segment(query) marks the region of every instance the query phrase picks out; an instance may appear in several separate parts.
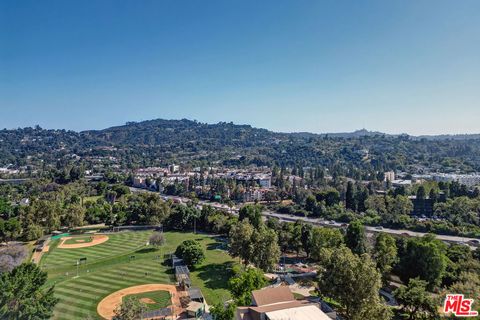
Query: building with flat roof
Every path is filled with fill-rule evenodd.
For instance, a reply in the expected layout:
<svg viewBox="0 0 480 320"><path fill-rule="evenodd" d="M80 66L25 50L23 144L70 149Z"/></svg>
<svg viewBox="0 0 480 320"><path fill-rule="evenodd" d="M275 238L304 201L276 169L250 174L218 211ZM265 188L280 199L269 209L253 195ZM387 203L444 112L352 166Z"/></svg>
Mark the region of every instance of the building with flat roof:
<svg viewBox="0 0 480 320"><path fill-rule="evenodd" d="M237 307L236 320L331 320L331 318L321 311L318 305L307 301L296 300L288 287L282 286L272 288L268 288L257 290L252 292L252 306Z"/></svg>

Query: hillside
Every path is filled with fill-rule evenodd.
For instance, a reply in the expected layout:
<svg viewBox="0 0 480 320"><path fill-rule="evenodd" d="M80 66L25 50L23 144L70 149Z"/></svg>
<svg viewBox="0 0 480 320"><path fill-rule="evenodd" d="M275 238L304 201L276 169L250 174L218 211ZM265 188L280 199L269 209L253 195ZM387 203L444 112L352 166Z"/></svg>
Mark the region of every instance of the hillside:
<svg viewBox="0 0 480 320"><path fill-rule="evenodd" d="M352 176L361 175L356 171L371 172L379 170L399 169L420 172L425 168L441 171L480 171L480 139L476 136L460 136L412 137L405 135L390 135L362 130L351 133L323 134L299 133L279 133L244 125L222 122L215 124L207 124L189 120L168 120L159 119L141 122L130 122L124 125L105 129L77 132L62 130L46 130L39 127L0 131L0 166L10 164L17 166L39 163L54 163L74 154L84 158L95 156L113 156L119 158L122 166L142 166L164 164L172 161L195 164L217 164L241 166L249 165L286 166L321 166L339 169L341 173Z"/></svg>

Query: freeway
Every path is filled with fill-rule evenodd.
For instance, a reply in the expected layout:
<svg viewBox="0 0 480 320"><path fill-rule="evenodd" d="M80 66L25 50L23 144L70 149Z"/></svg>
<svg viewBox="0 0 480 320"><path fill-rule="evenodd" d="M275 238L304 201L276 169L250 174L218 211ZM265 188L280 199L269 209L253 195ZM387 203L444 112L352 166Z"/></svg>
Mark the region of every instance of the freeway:
<svg viewBox="0 0 480 320"><path fill-rule="evenodd" d="M282 214L275 212L264 210L261 214L266 218L270 217L279 219L281 221L293 222L300 220L314 225L340 228L345 226L348 224L334 221L329 221L318 218L314 218L304 217ZM414 237L422 237L428 233L417 232L408 230L386 228L382 227L365 226L367 232L372 233L377 233L381 232L396 235L400 235ZM471 249L476 249L472 244L480 245L480 239L456 236L435 234L436 238L445 242L469 245ZM238 215L238 205L231 208L224 204L200 200L197 205L200 210L203 205L208 205L220 210L224 210ZM159 194L165 200L169 199L177 203L181 203L185 204L192 200L188 198ZM130 187L132 192L150 192L144 189Z"/></svg>
<svg viewBox="0 0 480 320"><path fill-rule="evenodd" d="M284 221L293 221L302 220L308 223L316 225L328 226L333 227L338 227L338 228L346 226L346 224L338 222L332 221L328 221L316 218L301 217L295 216L290 216L269 211L264 211L263 215L267 217L272 217L277 218ZM401 235L415 237L421 237L427 234L426 233L410 231L411 230L394 229L379 227L365 226L366 231L372 233L377 233L381 232L386 233L397 235ZM435 234L436 238L443 241L453 243L465 243L463 244L472 243L479 243L479 239L465 237Z"/></svg>

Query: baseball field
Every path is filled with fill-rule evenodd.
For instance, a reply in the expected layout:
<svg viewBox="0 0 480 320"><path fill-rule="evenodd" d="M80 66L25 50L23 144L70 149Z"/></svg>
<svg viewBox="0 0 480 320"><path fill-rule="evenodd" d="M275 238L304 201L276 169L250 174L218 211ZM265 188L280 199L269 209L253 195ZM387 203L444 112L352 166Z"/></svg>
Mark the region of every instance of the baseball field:
<svg viewBox="0 0 480 320"><path fill-rule="evenodd" d="M48 251L43 256L40 262L42 269L48 272L49 279L48 284L55 284L55 293L60 300L54 311L54 319L102 319L97 312L97 306L102 299L120 290L135 286L150 284L174 284L173 272L164 258L165 254L173 252L182 241L192 239L199 241L205 250L206 260L191 272L191 278L194 286L199 287L202 291L208 304L212 304L230 299L226 286L234 260L225 252L219 249L223 245L215 237L190 233L170 232L165 233L166 243L162 246L157 248L146 245L152 231L137 231L106 234L108 239L96 245L90 246L91 241L85 241L85 247L58 247L64 240L60 239L52 241ZM84 242L69 239L71 244L79 244ZM81 263L76 265L80 259Z"/></svg>

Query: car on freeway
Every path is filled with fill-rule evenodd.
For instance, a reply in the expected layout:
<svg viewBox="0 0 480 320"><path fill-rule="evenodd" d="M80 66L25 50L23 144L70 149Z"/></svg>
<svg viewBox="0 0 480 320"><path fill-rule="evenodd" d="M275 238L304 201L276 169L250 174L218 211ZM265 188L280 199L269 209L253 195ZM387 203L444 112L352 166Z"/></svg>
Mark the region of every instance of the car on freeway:
<svg viewBox="0 0 480 320"><path fill-rule="evenodd" d="M476 246L480 246L480 240L476 239L473 239L467 242L470 244Z"/></svg>

